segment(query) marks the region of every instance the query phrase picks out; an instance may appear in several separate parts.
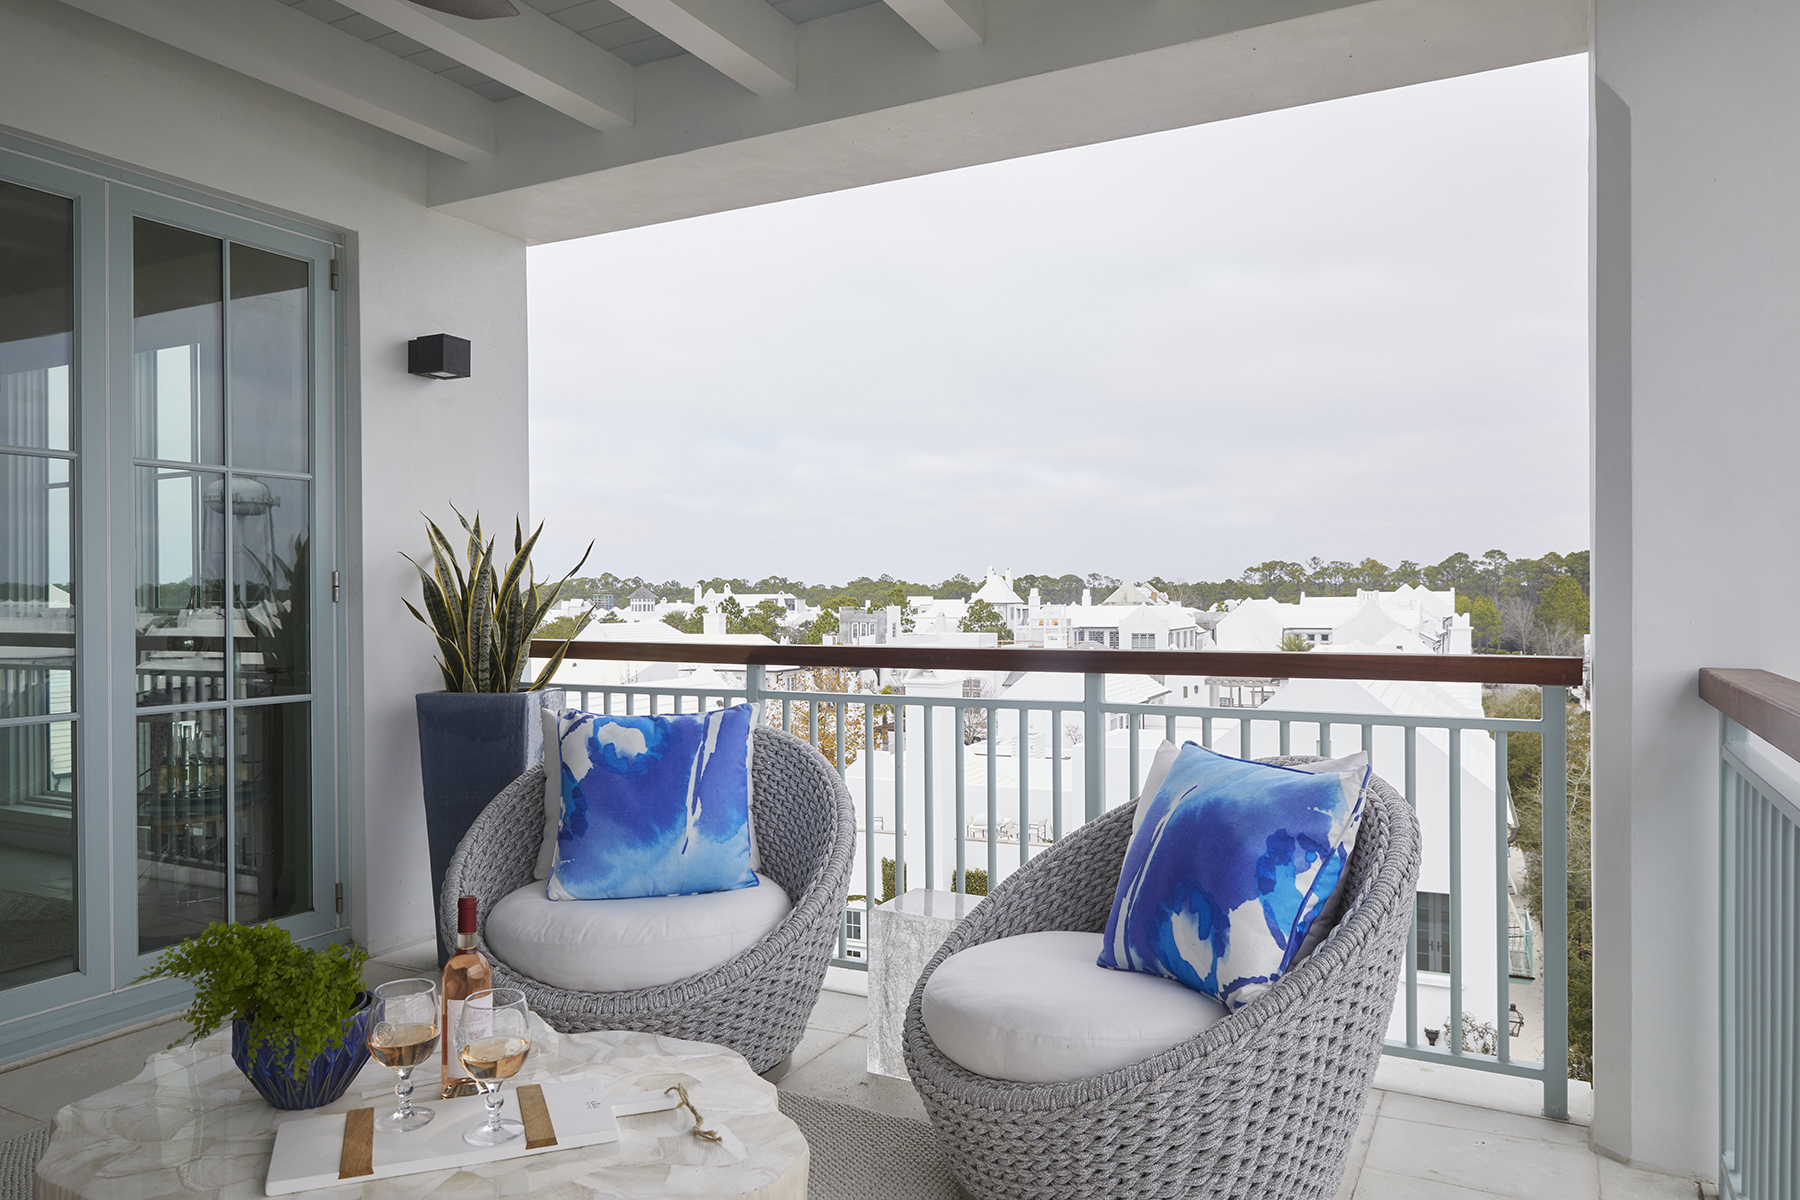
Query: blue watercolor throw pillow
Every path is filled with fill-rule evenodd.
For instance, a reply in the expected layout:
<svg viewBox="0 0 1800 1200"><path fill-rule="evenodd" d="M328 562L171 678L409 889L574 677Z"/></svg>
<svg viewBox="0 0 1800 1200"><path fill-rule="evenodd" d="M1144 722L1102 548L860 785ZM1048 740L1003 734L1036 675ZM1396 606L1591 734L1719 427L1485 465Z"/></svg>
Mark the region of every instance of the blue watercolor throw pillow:
<svg viewBox="0 0 1800 1200"><path fill-rule="evenodd" d="M749 817L753 709L747 704L701 713L649 717L601 715L565 709L557 718L561 764L562 813L547 894L551 900L610 899L716 892L754 886Z"/></svg>
<svg viewBox="0 0 1800 1200"><path fill-rule="evenodd" d="M1098 965L1171 978L1217 999L1233 1012L1267 991L1292 965L1311 926L1345 870L1361 819L1368 770L1323 774L1225 757L1190 742L1182 747L1129 844Z"/></svg>

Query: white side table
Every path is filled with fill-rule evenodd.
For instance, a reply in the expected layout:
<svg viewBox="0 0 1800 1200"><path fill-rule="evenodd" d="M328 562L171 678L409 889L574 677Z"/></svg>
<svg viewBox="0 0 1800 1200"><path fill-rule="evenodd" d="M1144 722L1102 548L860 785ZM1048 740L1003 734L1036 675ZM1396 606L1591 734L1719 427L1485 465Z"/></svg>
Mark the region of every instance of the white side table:
<svg viewBox="0 0 1800 1200"><path fill-rule="evenodd" d="M908 1005L924 968L952 930L983 897L946 891L914 889L874 907L869 913L867 936L869 995L868 1073L908 1079L903 1056L903 1029Z"/></svg>

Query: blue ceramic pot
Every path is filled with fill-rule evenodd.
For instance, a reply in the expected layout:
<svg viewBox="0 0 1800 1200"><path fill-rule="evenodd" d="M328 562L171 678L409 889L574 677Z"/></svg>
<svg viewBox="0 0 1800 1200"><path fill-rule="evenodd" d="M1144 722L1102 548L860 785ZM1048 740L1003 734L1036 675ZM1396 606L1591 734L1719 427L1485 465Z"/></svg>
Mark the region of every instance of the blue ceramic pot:
<svg viewBox="0 0 1800 1200"><path fill-rule="evenodd" d="M273 1107L286 1110L310 1109L331 1103L342 1096L367 1060L366 1013L373 999L371 992L359 993L353 1014L344 1020L342 1044L329 1048L313 1059L307 1077L298 1079L293 1064L294 1044L290 1037L283 1046L272 1040L263 1041L253 1062L248 1059L248 1023L242 1018L233 1021L232 1058L258 1092Z"/></svg>
<svg viewBox="0 0 1800 1200"><path fill-rule="evenodd" d="M479 814L506 787L543 756L541 709L561 710L565 693L558 687L532 692L492 693L426 693L416 696L424 800L433 897L433 925L437 928L440 968L449 960L454 942L445 940L440 921L443 880L453 854Z"/></svg>

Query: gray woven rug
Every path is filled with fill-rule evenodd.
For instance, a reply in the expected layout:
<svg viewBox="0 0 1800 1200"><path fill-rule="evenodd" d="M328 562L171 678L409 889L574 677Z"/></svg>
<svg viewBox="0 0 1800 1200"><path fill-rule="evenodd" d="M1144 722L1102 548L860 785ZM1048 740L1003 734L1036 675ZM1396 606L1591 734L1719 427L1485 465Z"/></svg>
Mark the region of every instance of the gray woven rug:
<svg viewBox="0 0 1800 1200"><path fill-rule="evenodd" d="M0 1200L32 1200L34 1193L34 1168L49 1144L50 1126L44 1125L35 1130L0 1143Z"/></svg>
<svg viewBox="0 0 1800 1200"><path fill-rule="evenodd" d="M920 1121L877 1113L796 1093L780 1091L779 1109L796 1123L808 1141L812 1154L808 1195L811 1200L958 1200L964 1195L949 1172L930 1126Z"/></svg>
<svg viewBox="0 0 1800 1200"><path fill-rule="evenodd" d="M779 1109L799 1126L812 1150L808 1200L959 1200L963 1196L946 1167L930 1127L923 1122L871 1112L783 1090L779 1096ZM33 1200L33 1168L48 1146L51 1127L46 1126L0 1143L0 1200Z"/></svg>

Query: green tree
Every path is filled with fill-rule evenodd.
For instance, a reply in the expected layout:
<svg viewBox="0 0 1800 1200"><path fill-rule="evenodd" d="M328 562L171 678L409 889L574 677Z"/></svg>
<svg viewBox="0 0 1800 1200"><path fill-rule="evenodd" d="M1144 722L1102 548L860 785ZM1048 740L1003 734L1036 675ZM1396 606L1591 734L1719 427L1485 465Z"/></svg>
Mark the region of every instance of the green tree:
<svg viewBox="0 0 1800 1200"><path fill-rule="evenodd" d="M1307 652L1314 648L1312 643L1298 633L1288 632L1282 637L1279 649L1284 652Z"/></svg>
<svg viewBox="0 0 1800 1200"><path fill-rule="evenodd" d="M1567 711L1567 833L1568 993L1571 1076L1591 1082L1593 1065L1593 928L1592 924L1590 718L1587 711L1571 706ZM1545 883L1542 858L1542 751L1540 735L1515 733L1508 737L1508 778L1518 823L1513 842L1526 854L1526 900L1531 917L1542 929ZM1484 705L1490 717L1534 719L1541 715L1541 696L1536 690L1524 689L1489 698Z"/></svg>
<svg viewBox="0 0 1800 1200"><path fill-rule="evenodd" d="M881 860L882 882L882 893L880 902L884 903L895 896L895 875L896 865L894 859L885 857ZM901 872L903 888L905 879L910 873L909 869Z"/></svg>
<svg viewBox="0 0 1800 1200"><path fill-rule="evenodd" d="M986 870L981 868L966 868L962 873L962 882L963 886L959 889L955 888L953 879L953 890L960 890L969 895L984 896L988 895L988 875Z"/></svg>
<svg viewBox="0 0 1800 1200"><path fill-rule="evenodd" d="M913 632L915 628L914 612L906 588L897 582L890 590L885 599L886 605L899 608L900 620L900 628L898 632L907 633Z"/></svg>
<svg viewBox="0 0 1800 1200"><path fill-rule="evenodd" d="M1467 553L1457 552L1434 566L1424 568L1422 573L1425 586L1434 590L1453 588L1459 591L1478 591L1481 580L1481 568Z"/></svg>
<svg viewBox="0 0 1800 1200"><path fill-rule="evenodd" d="M957 599L969 599L978 589L978 585L964 574L959 573L950 577L929 591L938 598Z"/></svg>
<svg viewBox="0 0 1800 1200"><path fill-rule="evenodd" d="M1489 588L1488 594L1498 602L1511 562L1505 553L1497 549L1491 549L1482 556L1481 563L1487 578Z"/></svg>
<svg viewBox="0 0 1800 1200"><path fill-rule="evenodd" d="M1492 599L1485 595L1458 592L1456 602L1456 613L1469 615L1472 631L1472 639L1478 648L1497 648L1502 630L1502 621L1498 607Z"/></svg>
<svg viewBox="0 0 1800 1200"><path fill-rule="evenodd" d="M787 614L779 602L765 599L742 615L732 632L738 632L763 635L773 641L779 642L783 640L783 629L782 622Z"/></svg>
<svg viewBox="0 0 1800 1200"><path fill-rule="evenodd" d="M725 619L725 630L729 633L736 633L743 632L744 610L735 596L727 595L719 606L720 613Z"/></svg>
<svg viewBox="0 0 1800 1200"><path fill-rule="evenodd" d="M977 599L971 603L958 627L961 632L993 632L1002 645L1013 642L1012 632L996 609L986 601Z"/></svg>
<svg viewBox="0 0 1800 1200"><path fill-rule="evenodd" d="M664 623L683 633L698 634L703 632L703 617L707 610L706 606L702 605L694 608L690 613L684 614L678 611L667 612L662 619Z"/></svg>
<svg viewBox="0 0 1800 1200"><path fill-rule="evenodd" d="M1547 628L1563 626L1577 633L1587 633L1589 626L1589 601L1578 583L1568 575L1559 578L1546 589L1535 610L1536 621Z"/></svg>
<svg viewBox="0 0 1800 1200"><path fill-rule="evenodd" d="M855 763L864 743L865 707L822 697L818 702L807 701L767 702L768 723L772 728L783 729L813 744L829 760L835 762L838 751L838 732L841 726L844 734L844 766ZM829 693L849 693L857 690L858 676L856 672L837 668L800 668L783 679L778 690Z"/></svg>
<svg viewBox="0 0 1800 1200"><path fill-rule="evenodd" d="M589 624L592 615L590 611L574 617L565 616L544 621L533 634L533 638L563 640L573 637Z"/></svg>

